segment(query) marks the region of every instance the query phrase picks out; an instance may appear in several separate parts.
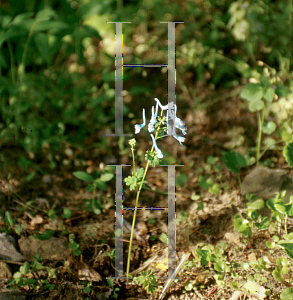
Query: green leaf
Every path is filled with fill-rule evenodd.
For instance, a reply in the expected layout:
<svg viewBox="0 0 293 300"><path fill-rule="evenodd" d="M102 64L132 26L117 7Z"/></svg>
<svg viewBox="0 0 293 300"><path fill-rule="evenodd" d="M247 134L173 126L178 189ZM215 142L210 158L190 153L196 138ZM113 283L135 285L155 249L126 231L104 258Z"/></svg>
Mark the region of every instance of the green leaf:
<svg viewBox="0 0 293 300"><path fill-rule="evenodd" d="M291 204L287 204L286 207L286 214L289 216L293 216L293 203L289 203Z"/></svg>
<svg viewBox="0 0 293 300"><path fill-rule="evenodd" d="M75 243L77 242L73 242L69 244L69 248L73 250L77 250L79 248L79 244Z"/></svg>
<svg viewBox="0 0 293 300"><path fill-rule="evenodd" d="M128 176L125 180L126 185L129 186L130 186L130 190L134 190L135 189L137 184L136 185L135 177L133 176Z"/></svg>
<svg viewBox="0 0 293 300"><path fill-rule="evenodd" d="M291 92L289 88L280 83L277 83L275 84L277 88L276 91L276 93L280 99L282 97L287 97Z"/></svg>
<svg viewBox="0 0 293 300"><path fill-rule="evenodd" d="M136 175L138 179L142 179L145 171L143 168L139 168L136 173Z"/></svg>
<svg viewBox="0 0 293 300"><path fill-rule="evenodd" d="M230 287L235 290L236 290L240 291L241 289L241 284L238 282L231 282L227 285Z"/></svg>
<svg viewBox="0 0 293 300"><path fill-rule="evenodd" d="M43 234L34 236L30 236L33 238L35 238L41 240L47 240L51 238L55 233L55 231L53 230L46 230Z"/></svg>
<svg viewBox="0 0 293 300"><path fill-rule="evenodd" d="M100 178L103 182L106 182L111 180L114 176L114 174L112 173L104 173L106 174L102 174Z"/></svg>
<svg viewBox="0 0 293 300"><path fill-rule="evenodd" d="M257 211L253 209L248 209L247 212L247 217L253 219L251 220L256 221L258 219L259 215Z"/></svg>
<svg viewBox="0 0 293 300"><path fill-rule="evenodd" d="M185 290L187 291L191 291L193 288L193 284L189 282L187 282L187 284L185 286Z"/></svg>
<svg viewBox="0 0 293 300"><path fill-rule="evenodd" d="M261 78L261 85L263 88L264 89L269 89L267 88L271 87L271 85L270 81L267 77L263 76Z"/></svg>
<svg viewBox="0 0 293 300"><path fill-rule="evenodd" d="M30 266L29 262L25 261L24 265L20 267L20 272L23 274L28 274L30 267Z"/></svg>
<svg viewBox="0 0 293 300"><path fill-rule="evenodd" d="M252 100L249 104L249 110L252 112L259 111L263 109L264 107L264 102L261 100Z"/></svg>
<svg viewBox="0 0 293 300"><path fill-rule="evenodd" d="M250 208L257 210L262 209L264 207L265 203L266 202L262 199L258 199L252 202L248 202L247 204L247 207Z"/></svg>
<svg viewBox="0 0 293 300"><path fill-rule="evenodd" d="M155 291L155 287L151 284L149 284L147 289L147 293L149 293L153 294Z"/></svg>
<svg viewBox="0 0 293 300"><path fill-rule="evenodd" d="M264 133L269 135L273 133L276 129L276 124L272 121L267 122L269 123L264 123L262 127L262 129Z"/></svg>
<svg viewBox="0 0 293 300"><path fill-rule="evenodd" d="M216 183L210 188L209 187L209 192L211 192L213 194L217 194L221 189L220 184Z"/></svg>
<svg viewBox="0 0 293 300"><path fill-rule="evenodd" d="M278 270L280 273L281 274L288 274L289 270L287 266L282 266L284 267L280 267L280 271Z"/></svg>
<svg viewBox="0 0 293 300"><path fill-rule="evenodd" d="M167 235L164 233L162 233L159 237L160 241L166 244L167 244Z"/></svg>
<svg viewBox="0 0 293 300"><path fill-rule="evenodd" d="M240 173L240 172L239 168L244 167L246 167L246 161L244 157L238 153L237 153L233 151L227 151L223 156L223 160L227 168L231 171L235 173Z"/></svg>
<svg viewBox="0 0 293 300"><path fill-rule="evenodd" d="M270 87L266 89L264 94L264 98L268 103L272 103L274 95L275 95L275 91L273 87Z"/></svg>
<svg viewBox="0 0 293 300"><path fill-rule="evenodd" d="M217 262L214 266L214 267L217 272L221 272L225 270L225 263L221 261Z"/></svg>
<svg viewBox="0 0 293 300"><path fill-rule="evenodd" d="M245 269L243 270L248 270L249 266L250 267L249 263L245 262L241 264L241 268Z"/></svg>
<svg viewBox="0 0 293 300"><path fill-rule="evenodd" d="M103 6L102 5L102 4L96 1L91 1L88 3L84 3L80 5L79 9L79 13L82 19L84 19L96 14L99 14Z"/></svg>
<svg viewBox="0 0 293 300"><path fill-rule="evenodd" d="M280 300L292 300L293 298L293 288L286 288L280 295L281 299L280 297Z"/></svg>
<svg viewBox="0 0 293 300"><path fill-rule="evenodd" d="M256 282L252 281L249 281L245 283L243 287L244 289L245 290L252 295L255 295L259 293L259 286Z"/></svg>
<svg viewBox="0 0 293 300"><path fill-rule="evenodd" d="M248 101L256 101L260 100L263 96L263 89L261 85L260 84L256 84L250 83L245 86L240 95L240 97L241 97Z"/></svg>
<svg viewBox="0 0 293 300"><path fill-rule="evenodd" d="M212 165L218 161L218 157L210 156L209 155L206 161L207 164Z"/></svg>
<svg viewBox="0 0 293 300"><path fill-rule="evenodd" d="M263 145L266 147L271 147L271 146L276 144L276 140L274 138L270 137L266 137L263 141Z"/></svg>
<svg viewBox="0 0 293 300"><path fill-rule="evenodd" d="M284 248L285 252L287 253L289 257L293 259L293 242L281 241L277 244L280 246L283 248Z"/></svg>
<svg viewBox="0 0 293 300"><path fill-rule="evenodd" d="M73 250L73 254L76 256L79 256L81 253L81 251L77 250Z"/></svg>
<svg viewBox="0 0 293 300"><path fill-rule="evenodd" d="M63 211L62 217L66 219L70 218L72 215L72 213L70 209L66 208L64 208Z"/></svg>
<svg viewBox="0 0 293 300"><path fill-rule="evenodd" d="M200 262L202 266L203 266L207 265L209 261L208 261L207 257L208 259L208 252L207 250L195 249L196 255Z"/></svg>
<svg viewBox="0 0 293 300"><path fill-rule="evenodd" d="M25 282L25 284L30 285L34 285L36 283L36 279L30 278L32 279L27 279Z"/></svg>
<svg viewBox="0 0 293 300"><path fill-rule="evenodd" d="M31 29L31 32L46 31L53 29L65 29L70 27L65 23L61 21L45 20L47 21L39 21L35 22Z"/></svg>
<svg viewBox="0 0 293 300"><path fill-rule="evenodd" d="M286 212L286 206L283 204L275 203L275 205L274 205L278 212L282 213L280 214L285 214Z"/></svg>
<svg viewBox="0 0 293 300"><path fill-rule="evenodd" d="M189 178L186 174L182 173L184 174L181 174L178 176L176 181L179 186L182 187L185 185Z"/></svg>
<svg viewBox="0 0 293 300"><path fill-rule="evenodd" d="M246 236L250 236L252 232L251 227L251 226L248 220L240 218L236 218L236 220L234 216L234 226L235 230L241 233Z"/></svg>
<svg viewBox="0 0 293 300"><path fill-rule="evenodd" d="M107 186L102 180L98 179L94 181L95 186L100 189L105 191L107 190Z"/></svg>
<svg viewBox="0 0 293 300"><path fill-rule="evenodd" d="M241 219L241 216L239 214L235 214L233 218L235 219L233 220Z"/></svg>
<svg viewBox="0 0 293 300"><path fill-rule="evenodd" d="M10 213L8 212L10 211L6 211L5 214L6 223L11 227L13 227L14 224L14 220L12 218Z"/></svg>
<svg viewBox="0 0 293 300"><path fill-rule="evenodd" d="M204 206L203 202L201 201L196 204L198 204L197 209L198 210L203 210Z"/></svg>
<svg viewBox="0 0 293 300"><path fill-rule="evenodd" d="M262 219L261 223L255 223L255 225L259 230L263 230L267 229L270 225L271 224L270 219L266 216L265 215Z"/></svg>
<svg viewBox="0 0 293 300"><path fill-rule="evenodd" d="M274 222L279 222L279 223L283 220L284 216L284 214L283 214L276 210L277 211L275 211L271 214L271 218L272 218Z"/></svg>
<svg viewBox="0 0 293 300"><path fill-rule="evenodd" d="M275 211L276 210L275 205L275 199L273 198L271 198L267 200L266 203L267 207L271 209L273 211Z"/></svg>
<svg viewBox="0 0 293 300"><path fill-rule="evenodd" d="M55 13L53 9L51 9L48 5L47 7L41 10L39 10L36 16L36 20L38 21L42 21L47 20L53 17L54 17Z"/></svg>
<svg viewBox="0 0 293 300"><path fill-rule="evenodd" d="M293 167L293 142L291 143L290 143L284 147L283 154L288 164L292 167Z"/></svg>
<svg viewBox="0 0 293 300"><path fill-rule="evenodd" d="M213 184L213 182L212 178L209 178L205 179L205 177L201 176L200 176L198 180L198 183L200 187L206 189L210 188Z"/></svg>
<svg viewBox="0 0 293 300"><path fill-rule="evenodd" d="M112 279L108 278L107 281L108 285L113 289L114 289L114 284Z"/></svg>
<svg viewBox="0 0 293 300"><path fill-rule="evenodd" d="M283 237L288 241L293 242L293 232L292 232L288 234L283 234Z"/></svg>
<svg viewBox="0 0 293 300"><path fill-rule="evenodd" d="M102 39L98 31L94 28L88 25L82 25L74 29L73 33L72 31L73 39L75 40L82 41L84 38L89 37L96 37L101 40Z"/></svg>
<svg viewBox="0 0 293 300"><path fill-rule="evenodd" d="M92 184L89 184L86 188L86 192L89 193L91 193L95 188L96 187Z"/></svg>
<svg viewBox="0 0 293 300"><path fill-rule="evenodd" d="M150 153L152 152L149 150L147 150L145 156L145 160L149 160L150 161L150 165L153 167L157 167L155 166L160 164L160 160L157 156L156 150L154 153Z"/></svg>
<svg viewBox="0 0 293 300"><path fill-rule="evenodd" d="M93 181L93 180L92 176L86 173L87 172L79 171L75 171L77 172L73 172L73 175L79 179L87 182Z"/></svg>
<svg viewBox="0 0 293 300"><path fill-rule="evenodd" d="M55 210L51 209L50 208L47 212L47 215L53 220L57 220L57 218Z"/></svg>
<svg viewBox="0 0 293 300"><path fill-rule="evenodd" d="M41 56L49 66L50 63L50 46L48 40L48 34L42 33L37 33L34 37L35 43L38 50Z"/></svg>

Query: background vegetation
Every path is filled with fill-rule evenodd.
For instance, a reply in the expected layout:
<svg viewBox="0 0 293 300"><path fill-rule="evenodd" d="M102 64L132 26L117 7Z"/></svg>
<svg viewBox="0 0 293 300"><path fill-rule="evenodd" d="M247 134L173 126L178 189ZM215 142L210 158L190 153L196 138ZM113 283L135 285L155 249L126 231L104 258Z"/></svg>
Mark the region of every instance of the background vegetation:
<svg viewBox="0 0 293 300"><path fill-rule="evenodd" d="M166 63L167 43L167 26L158 22L163 21L182 20L186 23L177 26L176 35L177 49L177 85L178 105L189 109L196 109L207 102L201 95L201 89L206 89L205 95L212 97L218 95L221 89L234 90L250 78L260 79L265 68L257 65L258 59L266 63L269 75L277 78L276 84L282 85L277 94L282 97L291 86L292 50L291 46L292 34L291 1L156 1L53 1L1 1L0 65L1 79L1 146L7 146L13 144L22 147L28 152L40 152L42 148L50 146L50 151L55 152L62 148L66 142L75 147L83 147L86 136L95 135L95 141L106 147L106 141L103 135L106 129L114 130L114 53L115 25L105 23L109 21L132 21L123 26L124 40L124 63ZM124 88L126 92L124 103L125 132L130 132L132 128L131 123L142 103L149 102L155 97L166 99L166 74L157 69L133 68L124 68Z"/></svg>
<svg viewBox="0 0 293 300"><path fill-rule="evenodd" d="M65 177L67 190L80 189L94 196L90 199L82 199L83 208L64 199L56 206L52 195L50 210L45 211L48 217L55 220L59 218L70 219L73 209L97 216L115 207L113 173L104 170L105 164L130 163L129 147L125 138L106 137L106 133L113 133L115 126L115 25L106 21L123 21L132 23L123 25L123 48L124 64L167 64L167 26L160 21L185 21L176 26L176 88L178 115L188 126L186 141L180 150L168 142L160 146L165 154L162 164L186 163L189 175L182 173L176 181L181 188L187 183L193 188L215 195L227 192L227 186L222 177L224 163L227 183L233 182L227 170L236 173L239 184L244 177L239 169L260 164L272 167L282 167L286 163L282 154L283 148L288 163L293 166L292 127L293 117L292 0L254 0L250 1L212 0L42 0L1 0L0 5L0 162L2 173L0 177L1 205L0 218L5 226L0 231L20 235L24 233L20 225L12 230L16 223L10 215L11 196L26 199L25 210L30 208L31 217L37 216L29 201L50 191L49 185L41 191L40 184L50 184L47 174ZM123 80L124 90L124 133L133 134L133 125L141 122L142 108L149 112L156 96L164 105L167 100L167 68L125 68ZM271 225L269 217L261 217L251 211L246 215L249 221L235 214L235 229L249 239L255 227L265 230ZM291 214L291 203L285 205L281 196L270 202L276 223ZM227 248L197 248L197 260L213 263ZM147 285L153 292L155 279L151 273L144 274L136 282ZM70 247L76 257L88 246L80 247L74 236L69 235ZM21 196L3 183L13 178L22 183ZM136 147L146 150L149 133L143 132ZM277 280L282 281L286 272L282 269L285 261L278 261ZM231 271L222 261L215 270L226 274ZM113 263L114 252L107 249L108 270ZM120 289L109 281L115 299ZM91 295L91 283L87 282L83 294ZM183 213L180 220L189 224L191 216ZM136 152L142 164L146 163L141 149ZM29 265L18 274L22 279L29 271ZM198 200L201 196L189 192L190 200ZM78 178L90 183L88 190ZM217 277L216 281L219 286L223 283L223 278ZM27 281L18 281L18 286L27 284ZM34 264L30 271L34 272L38 269ZM262 260L257 269L264 269ZM220 161L221 151L226 151ZM200 202L198 210L204 207ZM87 175L80 169L86 169Z"/></svg>

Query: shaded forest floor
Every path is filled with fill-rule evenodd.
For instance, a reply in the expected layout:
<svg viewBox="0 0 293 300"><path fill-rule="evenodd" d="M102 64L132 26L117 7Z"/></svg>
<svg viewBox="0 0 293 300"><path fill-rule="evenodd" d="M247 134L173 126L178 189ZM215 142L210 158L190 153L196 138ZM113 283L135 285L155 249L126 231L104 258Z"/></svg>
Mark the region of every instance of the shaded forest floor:
<svg viewBox="0 0 293 300"><path fill-rule="evenodd" d="M98 191L96 196L99 201L92 203L93 194L86 192L86 185L71 174L79 169L91 173L98 170L104 170L107 164L128 164L132 163L126 140L123 149L119 148L116 138L109 137L107 141L110 148L95 148L82 151L65 144L64 149L53 156L57 168L51 169L50 149L44 149L43 153L30 158L32 162L27 171L20 162L23 155L28 160L28 155L18 147L2 147L1 152L5 159L0 176L1 210L0 226L17 241L37 233L41 234L47 230L53 231L56 241L50 240L48 248L61 252L54 243L59 239L67 249L57 258L45 248L39 260L44 267L41 271L31 271L23 277L35 279L35 283L10 284L20 292L17 297L32 299L106 299L115 298L114 290L108 284L107 277L115 277L113 250L115 246L115 180L108 182L106 191ZM222 160L222 152L226 150L234 143L236 151L245 155L247 148L252 146L256 138L257 126L255 115L249 112L238 97L229 97L229 91L223 91L222 98L213 99L200 109L194 110L191 105L181 108L178 101L178 112L188 127L186 141L182 148L175 139L169 137L161 145L162 150L167 150L176 158L171 164L181 164L185 167L176 167L176 174L182 175L180 185L176 184L177 224L176 231L176 252L179 261L184 253L191 253L187 268L181 273L185 278L172 285L164 299L230 299L235 291L227 284L234 282L246 283L249 276L254 276L260 285L271 291L271 295L267 299L279 299L279 295L290 283L275 280L270 271L240 268L241 263L250 262L261 257L270 256L273 263L278 256L287 256L279 248L272 253L266 246L266 241L271 239L271 235L266 232L260 234L256 232L250 240L241 239L234 229L233 220L234 214L243 212L245 204L236 175L227 170ZM139 211L137 223L143 228L141 235L154 237L145 244L138 240L134 240L131 269L137 277L136 271L141 265L158 277L166 275L167 245L160 240L160 236L167 233L167 214L163 211ZM151 189L142 192L139 206L158 207L167 207L167 195L160 192L166 192L168 188L166 167L151 168L146 178ZM229 265L236 263L230 272L223 274L223 285L212 276L220 272L215 271L212 263L205 265L197 261L195 250L206 245L218 246L221 241L221 255ZM136 284L126 285L125 281L114 281L118 299L156 299L155 295L148 295L144 289ZM7 291L8 280L25 262L14 262L4 257L8 275L0 280L1 292ZM274 167L282 167L285 162L281 152L268 151L262 161L268 158L272 161ZM200 176L204 176L220 186L218 192L214 193L208 188L204 189L198 183ZM135 206L135 193L124 186L124 207ZM135 136L142 153L150 148L149 137L142 134ZM15 248L32 263L35 261L33 249L29 249L24 253L18 242ZM96 143L105 132L101 131L96 134L85 138L85 145ZM129 234L124 234L124 271L126 271L126 261L128 249ZM126 211L124 217L130 224L132 219L132 211ZM166 281L158 280L158 298ZM251 168L250 167L239 174L242 181ZM64 207L72 212L71 217L64 217ZM5 214L9 210L13 222L9 223ZM124 177L130 175L130 168L124 167ZM146 163L139 151L142 168ZM31 172L37 173L33 180L28 177ZM48 279L49 270L55 270L53 275ZM22 230L16 233L18 225L22 223ZM81 252L79 256L74 254L72 248ZM146 263L150 258L154 258L152 262ZM203 98L208 96L202 91Z"/></svg>

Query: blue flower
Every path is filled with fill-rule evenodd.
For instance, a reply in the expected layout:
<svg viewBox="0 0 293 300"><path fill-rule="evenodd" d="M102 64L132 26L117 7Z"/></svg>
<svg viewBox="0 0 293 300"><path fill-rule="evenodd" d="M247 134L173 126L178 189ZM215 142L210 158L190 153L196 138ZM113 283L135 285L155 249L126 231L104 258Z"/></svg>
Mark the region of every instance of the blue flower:
<svg viewBox="0 0 293 300"><path fill-rule="evenodd" d="M169 104L163 106L159 100L159 99L155 98L154 99L157 103L156 102L156 107L155 109L153 105L152 107L152 114L151 119L148 125L148 130L149 132L153 132L155 128L154 127L157 121L158 107L159 105L162 111L163 110L167 110L166 116L167 120L167 125L168 123ZM177 105L174 103L172 103L172 107L175 111L175 120L174 124L176 128L180 129L183 135L186 135L187 126L184 124L186 123L176 116L177 110ZM139 133L141 130L145 125L145 109L143 109L143 123L141 124L136 124L135 127L135 134ZM163 156L162 152L158 147L155 140L154 135L150 134L152 138L154 147L157 153L158 158L163 158ZM183 146L183 142L185 141L185 137L180 136L175 133L173 134L172 134L174 138L178 140L181 146Z"/></svg>
<svg viewBox="0 0 293 300"><path fill-rule="evenodd" d="M169 109L168 111L169 106L168 104L163 106L157 98L155 98L153 99L157 102L157 106L158 104L162 110L167 110L166 117L168 123L168 117ZM177 107L177 106L178 105L174 104L175 113L175 117L176 117ZM182 121L179 119L182 123L184 121Z"/></svg>
<svg viewBox="0 0 293 300"><path fill-rule="evenodd" d="M175 127L181 130L182 134L186 135L187 126L186 126L184 121L183 121L179 118L176 116L177 110L177 106L178 105L174 104L175 114ZM168 124L169 114L168 116L169 111L168 108L169 108L168 104L163 106L157 98L153 99L155 100L162 110L167 110L166 116L167 122ZM182 141L183 143L185 140L185 138L177 135L177 134L172 135L179 141L180 145L182 145ZM151 132L150 130L149 132Z"/></svg>
<svg viewBox="0 0 293 300"><path fill-rule="evenodd" d="M162 105L158 99L156 98L153 99L157 102L157 106L158 104L162 110L167 110L168 108L168 104L164 106L162 106Z"/></svg>
<svg viewBox="0 0 293 300"><path fill-rule="evenodd" d="M183 144L181 144L185 141L185 137L178 136L176 133L172 136L175 138L179 141L180 145L183 146Z"/></svg>
<svg viewBox="0 0 293 300"><path fill-rule="evenodd" d="M158 158L163 158L163 156L162 151L158 148L155 140L153 134L150 134L152 138L154 147L157 153Z"/></svg>
<svg viewBox="0 0 293 300"><path fill-rule="evenodd" d="M154 106L152 106L152 116L149 124L148 125L148 130L149 132L153 132L154 130L154 124L155 126L158 110L158 102L157 102L156 106L156 110L154 113Z"/></svg>
<svg viewBox="0 0 293 300"><path fill-rule="evenodd" d="M145 125L145 109L143 109L143 123L139 125L140 124L136 124L135 127L135 134L139 133L141 130Z"/></svg>
<svg viewBox="0 0 293 300"><path fill-rule="evenodd" d="M186 135L187 134L185 130L187 130L187 125L186 127L185 122L180 119L181 118L175 117L175 127L181 130L184 135Z"/></svg>

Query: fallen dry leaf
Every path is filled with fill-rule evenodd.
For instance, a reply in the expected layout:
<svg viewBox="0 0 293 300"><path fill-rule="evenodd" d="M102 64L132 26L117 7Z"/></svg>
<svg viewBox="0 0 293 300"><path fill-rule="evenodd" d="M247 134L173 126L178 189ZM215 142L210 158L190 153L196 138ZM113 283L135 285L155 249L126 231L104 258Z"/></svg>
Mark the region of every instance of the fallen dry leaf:
<svg viewBox="0 0 293 300"><path fill-rule="evenodd" d="M226 232L228 233L225 234L225 238L230 241L236 244L237 246L240 242L239 236L233 233Z"/></svg>
<svg viewBox="0 0 293 300"><path fill-rule="evenodd" d="M257 259L256 255L254 254L256 253L252 253L248 255L248 258L249 262L256 261Z"/></svg>
<svg viewBox="0 0 293 300"><path fill-rule="evenodd" d="M90 269L87 264L83 264L80 267L79 271L78 269L78 275L80 280L85 280L98 282L102 280L102 278L100 274L93 269Z"/></svg>
<svg viewBox="0 0 293 300"><path fill-rule="evenodd" d="M30 223L32 227L33 226L40 224L44 222L44 220L41 215L35 215L37 216L33 218Z"/></svg>

